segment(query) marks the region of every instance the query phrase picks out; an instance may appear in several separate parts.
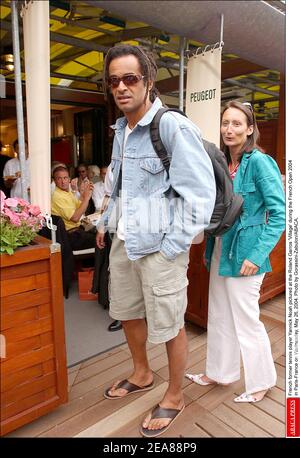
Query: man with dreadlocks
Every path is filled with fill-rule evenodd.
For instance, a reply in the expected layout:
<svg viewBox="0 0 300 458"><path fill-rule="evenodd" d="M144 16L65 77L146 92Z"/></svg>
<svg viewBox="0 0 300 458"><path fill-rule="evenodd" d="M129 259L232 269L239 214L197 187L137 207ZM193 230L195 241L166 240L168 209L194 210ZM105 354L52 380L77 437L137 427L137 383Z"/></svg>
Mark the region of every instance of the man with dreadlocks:
<svg viewBox="0 0 300 458"><path fill-rule="evenodd" d="M146 350L146 341L156 344L166 343L169 368L169 385L161 401L145 418L140 429L142 436L155 437L166 431L184 409L182 386L187 357L187 341L184 325L184 318L187 302L187 278L188 254L193 238L205 229L209 223L215 201L215 181L211 162L203 147L200 131L194 124L179 113L165 112L160 123L160 133L164 144L170 156L170 170L166 172L152 145L150 135L150 123L162 104L154 86L157 68L153 57L138 46L120 45L110 49L106 57L104 67L104 80L117 106L126 115L116 121L111 166L113 181L110 201L97 227L97 246L104 248L104 231L114 232L110 256L111 289L110 314L113 319L121 321L133 360L134 370L126 380L117 381L103 393L106 398L116 400L133 393L151 390L154 385L153 375L148 362Z"/></svg>

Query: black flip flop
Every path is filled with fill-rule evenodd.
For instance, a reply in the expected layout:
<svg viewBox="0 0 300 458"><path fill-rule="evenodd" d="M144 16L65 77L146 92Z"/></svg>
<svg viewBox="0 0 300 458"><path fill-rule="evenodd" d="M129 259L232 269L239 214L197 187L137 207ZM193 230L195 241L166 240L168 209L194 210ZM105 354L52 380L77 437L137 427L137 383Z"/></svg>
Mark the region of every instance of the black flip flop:
<svg viewBox="0 0 300 458"><path fill-rule="evenodd" d="M122 396L110 396L109 391L113 388L111 387L107 389L106 389L104 393L104 397L111 400L120 399L137 392L141 392L145 391L150 390L154 387L154 381L153 381L149 384L145 386L141 387L130 382L126 379L121 381L120 381L116 387L114 389L122 388L127 390L126 394Z"/></svg>
<svg viewBox="0 0 300 458"><path fill-rule="evenodd" d="M152 437L156 437L164 433L173 423L183 411L185 407L184 405L181 409L176 409L164 408L159 405L159 404L152 410L151 415L151 419L164 418L170 418L171 420L168 425L160 429L152 430L150 430L141 426L140 430L140 434L145 437L152 438Z"/></svg>

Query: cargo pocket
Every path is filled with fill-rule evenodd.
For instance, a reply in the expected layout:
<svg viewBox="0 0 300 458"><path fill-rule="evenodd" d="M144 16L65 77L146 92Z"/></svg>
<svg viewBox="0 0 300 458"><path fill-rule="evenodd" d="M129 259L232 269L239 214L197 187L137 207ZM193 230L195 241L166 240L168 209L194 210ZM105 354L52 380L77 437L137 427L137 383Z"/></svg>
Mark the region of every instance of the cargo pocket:
<svg viewBox="0 0 300 458"><path fill-rule="evenodd" d="M186 288L188 284L188 280L185 275L176 279L175 279L167 284L162 284L153 286L154 302L154 323L155 329L164 329L172 327L176 324L181 317L181 313L185 311L187 303L187 297Z"/></svg>

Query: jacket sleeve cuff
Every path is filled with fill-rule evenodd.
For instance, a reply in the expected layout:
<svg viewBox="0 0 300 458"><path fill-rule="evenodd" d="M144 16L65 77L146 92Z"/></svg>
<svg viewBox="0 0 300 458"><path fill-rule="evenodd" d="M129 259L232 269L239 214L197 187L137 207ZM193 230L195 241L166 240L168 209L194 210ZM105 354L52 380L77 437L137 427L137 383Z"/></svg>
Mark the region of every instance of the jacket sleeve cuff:
<svg viewBox="0 0 300 458"><path fill-rule="evenodd" d="M103 219L103 214L98 221L96 225L96 228L98 232L105 232L107 231L107 227L106 229Z"/></svg>
<svg viewBox="0 0 300 458"><path fill-rule="evenodd" d="M251 254L251 256L247 256L246 259L254 264L259 267L261 267L263 263L264 263L268 256L259 254L260 253L253 253L255 254Z"/></svg>
<svg viewBox="0 0 300 458"><path fill-rule="evenodd" d="M173 260L175 259L178 254L170 247L170 245L166 239L163 239L160 250L168 259Z"/></svg>

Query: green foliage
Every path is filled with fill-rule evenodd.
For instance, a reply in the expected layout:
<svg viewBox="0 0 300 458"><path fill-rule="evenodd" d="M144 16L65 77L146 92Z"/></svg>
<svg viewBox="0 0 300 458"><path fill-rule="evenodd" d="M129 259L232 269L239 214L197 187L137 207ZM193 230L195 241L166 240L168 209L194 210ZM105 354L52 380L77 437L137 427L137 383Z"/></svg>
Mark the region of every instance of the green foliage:
<svg viewBox="0 0 300 458"><path fill-rule="evenodd" d="M20 226L15 226L10 223L10 221L3 217L0 217L0 253L4 253L12 255L17 247L29 245L36 235L36 232L33 227L28 226L24 220Z"/></svg>
<svg viewBox="0 0 300 458"><path fill-rule="evenodd" d="M0 254L7 254L12 255L18 247L29 245L32 241L37 233L42 227L44 218L39 207L39 206L31 204L23 199L15 197L11 198L7 198L4 193L0 189Z"/></svg>

